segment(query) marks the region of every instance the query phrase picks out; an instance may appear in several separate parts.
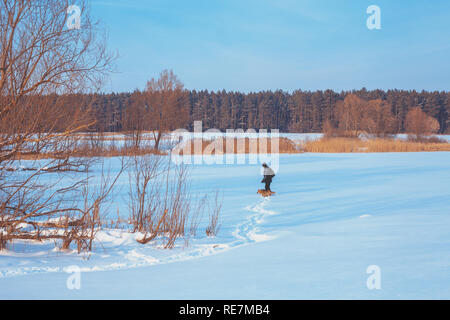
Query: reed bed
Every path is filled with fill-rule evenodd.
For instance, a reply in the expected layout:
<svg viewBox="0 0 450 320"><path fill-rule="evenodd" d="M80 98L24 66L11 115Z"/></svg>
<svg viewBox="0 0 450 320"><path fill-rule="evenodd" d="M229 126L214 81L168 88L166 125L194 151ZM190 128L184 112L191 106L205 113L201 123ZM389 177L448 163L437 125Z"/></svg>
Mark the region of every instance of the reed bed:
<svg viewBox="0 0 450 320"><path fill-rule="evenodd" d="M211 140L193 139L175 147L174 152L180 155L213 154L246 154L255 153L259 154L274 153L293 154L302 152L292 140L284 137L278 138L218 138Z"/></svg>
<svg viewBox="0 0 450 320"><path fill-rule="evenodd" d="M394 152L427 152L450 151L450 143L441 142L437 143L406 141L390 139L373 139L364 141L359 139L341 138L326 138L313 141L308 141L304 144L303 149L305 152L318 153L371 153Z"/></svg>

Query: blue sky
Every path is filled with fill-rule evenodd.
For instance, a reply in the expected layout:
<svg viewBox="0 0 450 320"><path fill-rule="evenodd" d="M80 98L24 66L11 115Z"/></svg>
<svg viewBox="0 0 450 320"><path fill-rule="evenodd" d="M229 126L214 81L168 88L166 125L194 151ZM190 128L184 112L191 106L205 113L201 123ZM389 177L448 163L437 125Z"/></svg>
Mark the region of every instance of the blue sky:
<svg viewBox="0 0 450 320"><path fill-rule="evenodd" d="M290 91L297 89L311 90L322 89L345 90L365 87L369 89L383 89L450 90L450 0L370 0L330 1L326 0L127 0L91 0L92 14L108 29L110 49L117 50L120 56L116 63L117 71L105 85L105 92L119 92L143 89L147 80L158 75L162 69L173 69L188 89L229 90L245 92L280 89ZM374 4L381 8L381 30L369 30L366 25L367 7Z"/></svg>

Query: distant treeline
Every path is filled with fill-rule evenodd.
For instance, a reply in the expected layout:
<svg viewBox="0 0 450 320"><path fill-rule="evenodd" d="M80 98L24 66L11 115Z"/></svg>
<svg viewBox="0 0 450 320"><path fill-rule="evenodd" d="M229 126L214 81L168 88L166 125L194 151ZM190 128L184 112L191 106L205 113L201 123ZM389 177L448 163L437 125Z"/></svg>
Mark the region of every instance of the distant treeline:
<svg viewBox="0 0 450 320"><path fill-rule="evenodd" d="M339 100L343 100L347 94L352 93L365 100L381 99L389 104L392 108L392 112L397 120L396 133L402 133L405 129L405 118L409 110L418 106L428 115L437 119L440 125L439 133L445 133L450 132L450 92L439 92L392 90L387 91L362 89L357 91L345 91L338 93L331 90L321 91L304 91L298 90L291 93L280 91L265 91L256 93L193 91L188 91L188 106L190 113L190 120L184 128L193 130L193 121L203 121L203 129L216 128L221 130L242 128L264 129L278 129L283 132L313 133L322 131L324 123L328 120L334 121L336 104ZM65 101L71 105L78 105L91 106L96 120L93 130L108 132L120 132L126 129L123 122L124 116L132 102L134 93L78 95L66 97Z"/></svg>

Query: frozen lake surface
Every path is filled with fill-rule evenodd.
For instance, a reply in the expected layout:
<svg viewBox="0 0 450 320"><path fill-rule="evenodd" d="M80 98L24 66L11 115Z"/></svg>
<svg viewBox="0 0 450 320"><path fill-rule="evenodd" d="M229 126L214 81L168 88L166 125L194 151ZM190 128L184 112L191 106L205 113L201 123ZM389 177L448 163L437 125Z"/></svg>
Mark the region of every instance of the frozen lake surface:
<svg viewBox="0 0 450 320"><path fill-rule="evenodd" d="M135 242L136 236L116 230L105 230L99 233L95 249L89 257L56 251L52 243L32 244L19 242L14 244L14 251L0 253L0 298L75 299L105 298L144 299L406 299L450 299L450 152L434 153L328 154L280 155L279 169L272 186L277 196L264 200L255 193L260 186L260 165L194 165L191 172L193 193L200 194L220 190L224 197L221 229L217 238L207 238L202 230L187 249L180 242L174 250L165 251L151 245L143 246ZM128 178L126 174L119 182L111 209L115 216L118 207L125 217L127 212ZM74 264L81 269L81 290L69 290L65 284L70 275L64 271ZM380 271L381 290L368 290L368 266L377 266Z"/></svg>

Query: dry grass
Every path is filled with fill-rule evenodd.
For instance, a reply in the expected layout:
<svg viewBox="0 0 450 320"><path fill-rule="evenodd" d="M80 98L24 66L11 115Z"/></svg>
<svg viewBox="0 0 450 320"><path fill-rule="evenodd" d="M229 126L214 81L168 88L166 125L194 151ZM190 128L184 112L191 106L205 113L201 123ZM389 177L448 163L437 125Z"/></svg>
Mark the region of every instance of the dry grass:
<svg viewBox="0 0 450 320"><path fill-rule="evenodd" d="M88 146L76 149L70 155L73 157L110 157L127 156L131 156L156 155L166 155L166 153L161 152L161 151L148 146L143 146L138 148L130 146L117 147L113 145L97 148L93 148Z"/></svg>
<svg viewBox="0 0 450 320"><path fill-rule="evenodd" d="M227 138L229 139L221 138L217 138L211 141L207 140L194 139L175 148L174 152L180 155L206 154L210 155L215 154L244 154L255 153L259 154L270 153L281 153L285 154L300 153L301 151L292 140L284 137L278 138ZM196 143L199 147L195 147Z"/></svg>
<svg viewBox="0 0 450 320"><path fill-rule="evenodd" d="M167 155L167 153L162 152L151 147L142 147L138 148L126 146L120 147L113 146L95 147L91 147L87 145L84 145L73 150L68 153L36 153L32 152L28 153L18 153L16 156L16 160L31 160L54 159L63 159L69 156L74 158L95 157L103 157L107 158L112 157L131 156L156 155Z"/></svg>
<svg viewBox="0 0 450 320"><path fill-rule="evenodd" d="M389 139L378 139L363 141L358 139L342 138L331 138L329 139L324 139L306 142L303 148L304 152L321 153L365 153L388 152L427 152L450 151L450 143L427 143L408 141L404 141Z"/></svg>

